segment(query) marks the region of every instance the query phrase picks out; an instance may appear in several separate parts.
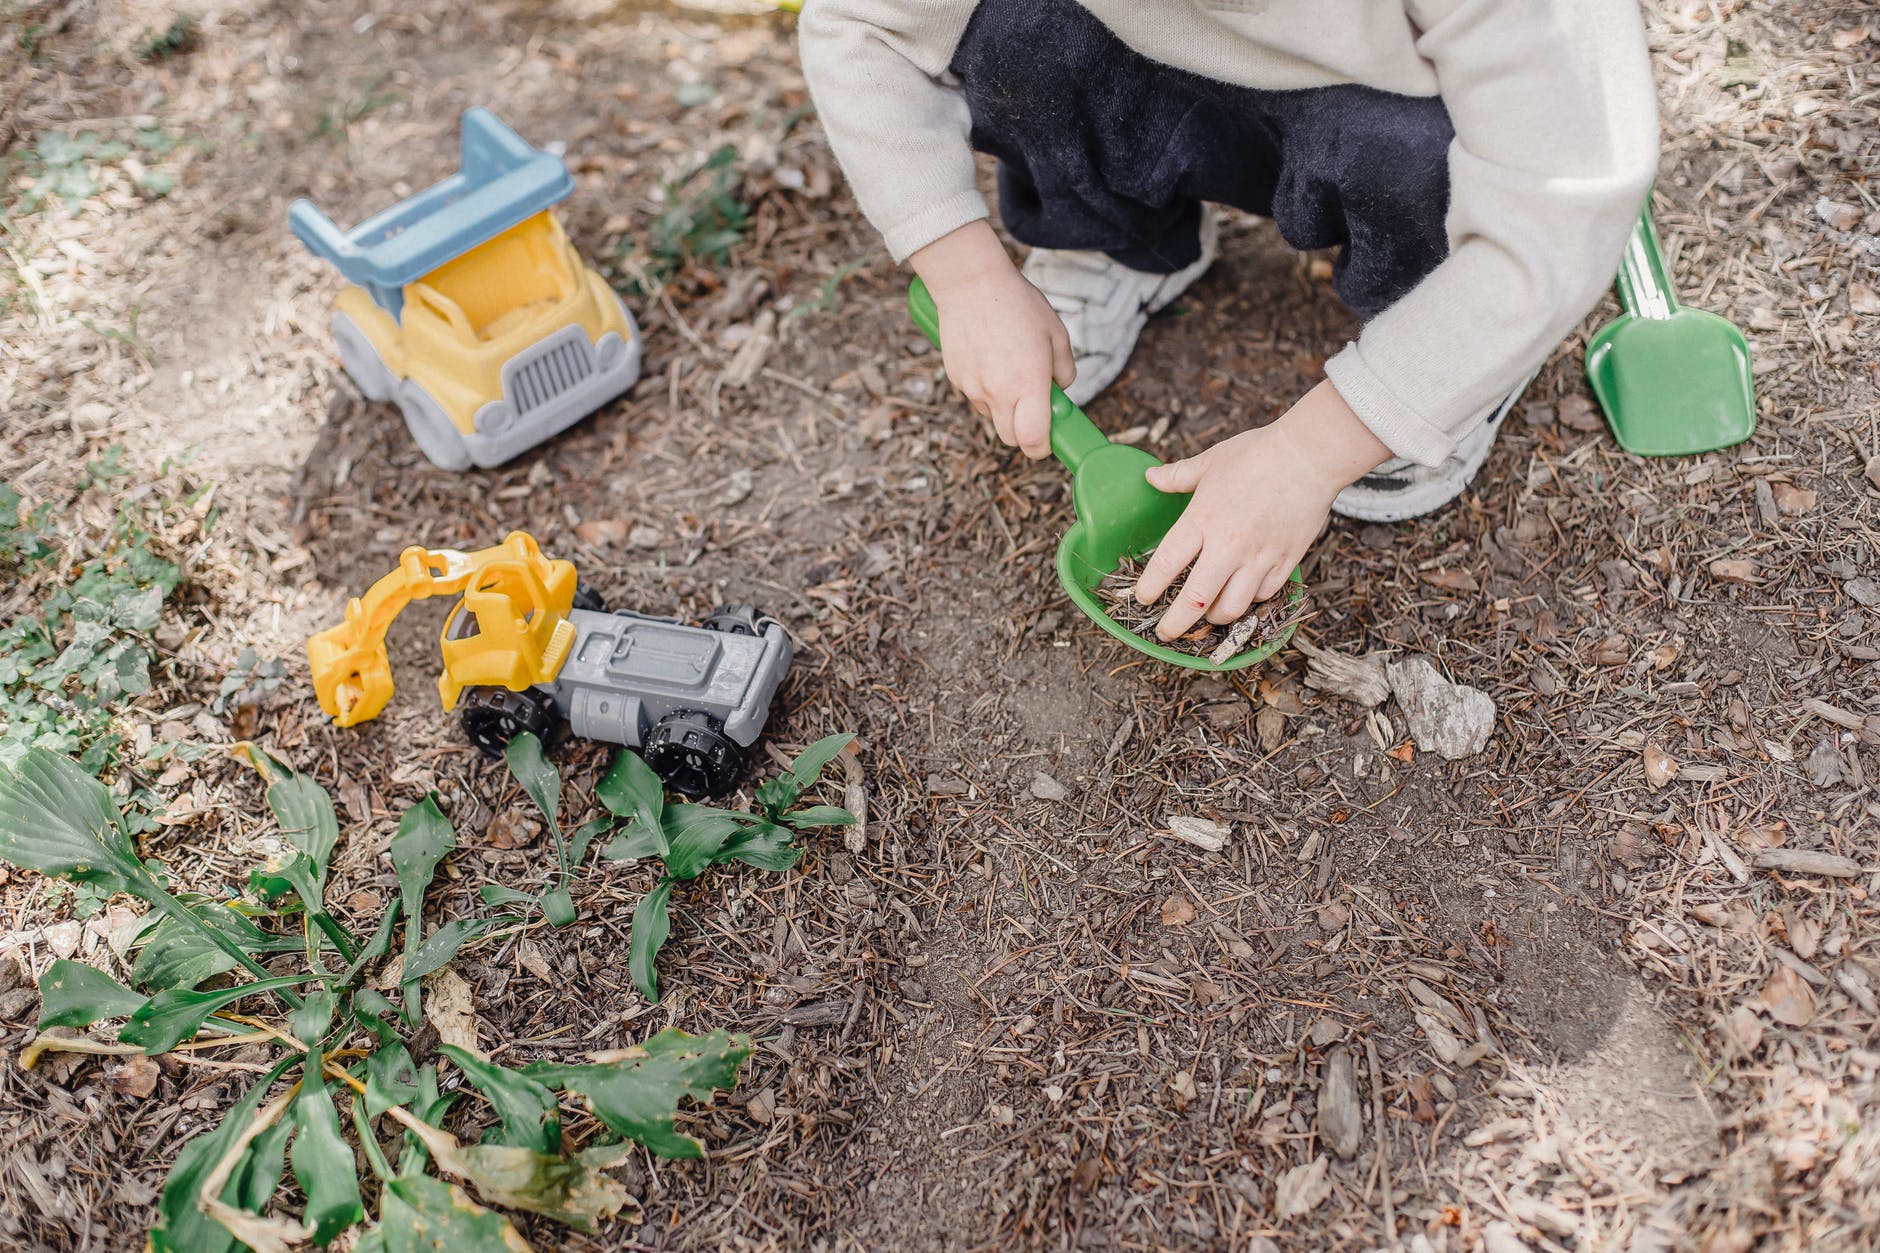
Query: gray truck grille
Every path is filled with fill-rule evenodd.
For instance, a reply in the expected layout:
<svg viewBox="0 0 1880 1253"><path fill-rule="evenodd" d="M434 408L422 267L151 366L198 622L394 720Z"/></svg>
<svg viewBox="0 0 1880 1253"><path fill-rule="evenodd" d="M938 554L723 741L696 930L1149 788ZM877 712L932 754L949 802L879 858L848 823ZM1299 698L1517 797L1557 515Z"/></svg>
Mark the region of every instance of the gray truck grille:
<svg viewBox="0 0 1880 1253"><path fill-rule="evenodd" d="M515 370L511 377L511 398L519 411L526 414L551 400L562 392L588 378L593 371L586 339L570 337L553 346L531 361Z"/></svg>

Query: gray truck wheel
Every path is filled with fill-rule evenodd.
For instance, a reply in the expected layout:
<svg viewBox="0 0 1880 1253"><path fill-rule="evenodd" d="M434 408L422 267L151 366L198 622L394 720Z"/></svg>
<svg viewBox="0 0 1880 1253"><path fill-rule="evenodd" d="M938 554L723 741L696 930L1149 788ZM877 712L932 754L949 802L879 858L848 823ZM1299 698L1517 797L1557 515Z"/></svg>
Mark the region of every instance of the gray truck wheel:
<svg viewBox="0 0 1880 1253"><path fill-rule="evenodd" d="M392 397L396 383L370 339L350 317L343 313L335 313L331 326L344 369L368 400L383 401Z"/></svg>
<svg viewBox="0 0 1880 1253"><path fill-rule="evenodd" d="M554 723L555 713L553 704L549 697L532 689L513 691L502 687L479 686L466 689L461 696L461 723L470 742L492 756L501 756L510 741L525 732L532 733L539 739L546 739Z"/></svg>
<svg viewBox="0 0 1880 1253"><path fill-rule="evenodd" d="M606 612L605 599L588 584L579 583L573 596L572 608L598 612Z"/></svg>
<svg viewBox="0 0 1880 1253"><path fill-rule="evenodd" d="M418 384L408 381L398 390L397 403L415 441L427 459L442 469L453 471L468 470L472 464L471 457L460 433L434 399Z"/></svg>
<svg viewBox="0 0 1880 1253"><path fill-rule="evenodd" d="M724 734L721 720L699 711L679 710L665 716L648 733L640 751L647 764L670 788L692 799L721 796L734 788L748 760L744 749Z"/></svg>
<svg viewBox="0 0 1880 1253"><path fill-rule="evenodd" d="M706 629L728 634L761 637L769 626L777 621L772 616L748 604L732 604L715 608L701 624Z"/></svg>

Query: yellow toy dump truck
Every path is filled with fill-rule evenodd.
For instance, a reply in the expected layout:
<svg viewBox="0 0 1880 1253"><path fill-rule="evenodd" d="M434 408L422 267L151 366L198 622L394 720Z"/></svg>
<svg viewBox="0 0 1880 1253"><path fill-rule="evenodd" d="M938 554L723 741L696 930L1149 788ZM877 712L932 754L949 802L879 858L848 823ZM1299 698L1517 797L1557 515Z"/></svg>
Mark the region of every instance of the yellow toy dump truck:
<svg viewBox="0 0 1880 1253"><path fill-rule="evenodd" d="M344 622L310 637L308 651L315 691L322 708L341 727L375 719L394 693L385 640L390 625L411 600L457 594L439 642L445 664L437 686L446 711L462 705L461 719L469 740L494 755L524 730L545 738L563 721L579 736L635 747L669 787L690 797L722 794L736 785L793 657L791 640L779 622L745 604L720 607L698 625L627 611L608 612L593 591L579 586L573 564L544 557L532 536L515 531L498 546L470 553L409 547L394 570L347 604Z"/></svg>
<svg viewBox="0 0 1880 1253"><path fill-rule="evenodd" d="M471 108L462 116L459 172L344 232L308 200L297 200L290 209L291 227L304 244L355 284L339 296L332 324L344 368L368 399L396 402L421 450L436 465L450 470L495 466L554 435L631 387L640 373L641 343L635 322L607 281L584 263L550 209L573 189L573 179L558 155L531 147L485 108Z"/></svg>

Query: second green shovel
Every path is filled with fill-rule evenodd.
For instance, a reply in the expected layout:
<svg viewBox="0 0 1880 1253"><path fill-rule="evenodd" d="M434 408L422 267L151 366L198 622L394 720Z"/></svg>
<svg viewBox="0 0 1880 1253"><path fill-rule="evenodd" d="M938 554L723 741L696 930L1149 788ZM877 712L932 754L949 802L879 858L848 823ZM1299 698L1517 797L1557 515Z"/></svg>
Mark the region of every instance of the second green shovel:
<svg viewBox="0 0 1880 1253"><path fill-rule="evenodd" d="M1648 456L1693 455L1738 444L1752 436L1756 422L1749 349L1740 329L1720 316L1678 304L1648 207L1641 212L1623 256L1615 288L1624 313L1593 336L1586 354L1586 373L1617 440L1627 451Z"/></svg>

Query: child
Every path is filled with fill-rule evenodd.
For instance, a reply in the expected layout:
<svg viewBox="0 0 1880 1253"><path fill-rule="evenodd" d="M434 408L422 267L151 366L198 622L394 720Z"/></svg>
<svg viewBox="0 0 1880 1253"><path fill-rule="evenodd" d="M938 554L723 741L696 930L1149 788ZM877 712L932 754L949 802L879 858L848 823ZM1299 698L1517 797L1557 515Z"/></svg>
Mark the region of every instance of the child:
<svg viewBox="0 0 1880 1253"><path fill-rule="evenodd" d="M1177 298L1214 260L1214 201L1266 216L1296 249L1336 247L1335 290L1365 322L1361 335L1326 363L1326 378L1277 420L1150 473L1157 489L1195 494L1141 577L1137 595L1148 604L1189 571L1157 631L1174 639L1201 619L1226 623L1278 590L1334 509L1355 519L1393 521L1429 512L1461 494L1480 468L1502 419L1547 356L1606 289L1656 168L1656 107L1636 0L913 0L808 0L799 28L803 65L821 120L860 203L896 260L911 262L937 303L946 372L1003 440L1035 458L1047 455L1051 382L1082 404L1119 375L1148 316ZM1032 249L1020 274L994 235L975 183L973 148L999 158L999 205L1008 232Z"/></svg>

